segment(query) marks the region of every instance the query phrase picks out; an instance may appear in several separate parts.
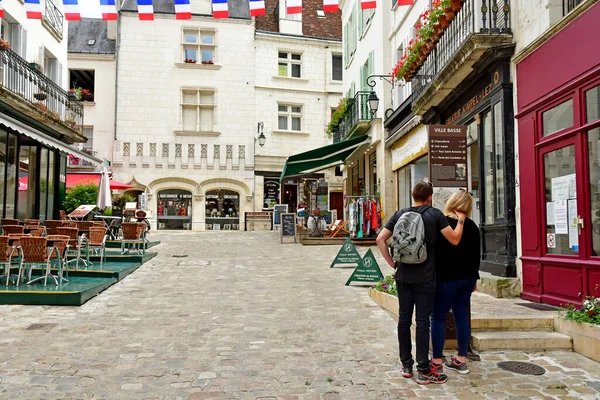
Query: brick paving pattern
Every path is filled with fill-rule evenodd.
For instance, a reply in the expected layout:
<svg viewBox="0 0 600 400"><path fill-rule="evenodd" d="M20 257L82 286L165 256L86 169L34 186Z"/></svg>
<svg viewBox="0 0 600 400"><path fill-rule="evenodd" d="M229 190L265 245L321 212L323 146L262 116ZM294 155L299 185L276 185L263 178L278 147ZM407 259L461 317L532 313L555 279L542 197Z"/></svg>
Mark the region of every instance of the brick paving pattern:
<svg viewBox="0 0 600 400"><path fill-rule="evenodd" d="M443 385L421 386L400 376L397 357L396 325L393 319L370 299L365 288L343 286L353 269L340 267L328 268L339 246L305 247L298 244L280 244L277 232L180 232L154 233L151 238L164 241L154 249L160 254L134 273L81 307L1 306L0 343L0 399L21 399L338 399L596 399L600 398L600 365L575 353L557 351L548 353L498 352L481 353L482 361L470 364L471 374L462 376L449 371L449 381ZM502 360L526 360L544 366L548 372L540 377L521 376L500 370L495 364ZM33 324L49 324L28 329ZM172 256L186 254L184 259Z"/></svg>

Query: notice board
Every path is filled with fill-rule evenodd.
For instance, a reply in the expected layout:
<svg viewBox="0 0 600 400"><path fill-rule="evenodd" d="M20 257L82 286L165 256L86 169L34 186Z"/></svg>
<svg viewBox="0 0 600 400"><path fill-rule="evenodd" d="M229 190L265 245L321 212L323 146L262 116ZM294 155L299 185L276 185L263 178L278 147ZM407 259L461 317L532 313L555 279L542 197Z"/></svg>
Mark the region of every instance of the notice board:
<svg viewBox="0 0 600 400"><path fill-rule="evenodd" d="M455 188L467 188L467 141L466 136L467 130L467 126L463 125L429 125L429 172L430 180L434 187Z"/></svg>
<svg viewBox="0 0 600 400"><path fill-rule="evenodd" d="M281 243L283 243L285 237L290 237L294 239L294 244L296 241L296 217L294 213L280 213L281 231Z"/></svg>

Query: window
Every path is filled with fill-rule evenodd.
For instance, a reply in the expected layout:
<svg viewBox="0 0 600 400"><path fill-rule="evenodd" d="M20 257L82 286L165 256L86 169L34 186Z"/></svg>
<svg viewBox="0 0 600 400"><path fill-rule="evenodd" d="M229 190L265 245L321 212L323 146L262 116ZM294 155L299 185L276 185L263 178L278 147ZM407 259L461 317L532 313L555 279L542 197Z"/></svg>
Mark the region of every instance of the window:
<svg viewBox="0 0 600 400"><path fill-rule="evenodd" d="M215 30L197 29L185 29L183 32L183 42L182 46L183 50L183 58L185 62L190 63L200 62L203 64L213 64L215 61L215 53L216 49L215 40Z"/></svg>
<svg viewBox="0 0 600 400"><path fill-rule="evenodd" d="M182 126L184 131L208 132L212 132L214 128L215 91L211 89L187 88L182 90L182 100L181 104L182 112Z"/></svg>
<svg viewBox="0 0 600 400"><path fill-rule="evenodd" d="M294 105L281 105L281 103L278 107L278 129L288 131L302 131L302 107Z"/></svg>
<svg viewBox="0 0 600 400"><path fill-rule="evenodd" d="M88 149L91 151L93 148L93 127L84 127L83 130L83 135L87 138L87 142L86 143L82 143L82 149Z"/></svg>
<svg viewBox="0 0 600 400"><path fill-rule="evenodd" d="M332 54L332 80L337 81L342 81L343 79L343 68L342 55L338 54Z"/></svg>
<svg viewBox="0 0 600 400"><path fill-rule="evenodd" d="M589 90L585 92L586 102L587 117L586 119L588 123L595 121L600 119L600 85Z"/></svg>
<svg viewBox="0 0 600 400"><path fill-rule="evenodd" d="M302 62L302 55L296 53L278 52L278 75L284 77L301 78Z"/></svg>
<svg viewBox="0 0 600 400"><path fill-rule="evenodd" d="M484 209L485 213L484 218L485 224L490 225L496 223L498 219L503 219L506 217L505 212L505 174L504 144L503 137L504 133L503 124L502 103L499 102L493 105L492 112L487 112L482 115L481 121L483 133L483 158L484 200L485 204Z"/></svg>
<svg viewBox="0 0 600 400"><path fill-rule="evenodd" d="M364 34L371 22L375 13L375 9L371 9L363 10L361 8L360 12L361 22L361 38L363 34Z"/></svg>
<svg viewBox="0 0 600 400"><path fill-rule="evenodd" d="M11 43L10 47L13 51L23 58L27 58L26 56L27 42L27 31L20 24L16 23L12 23L8 22L4 17L1 23L1 30L0 35L2 39L6 40ZM6 15L7 13L5 10L4 12Z"/></svg>
<svg viewBox="0 0 600 400"><path fill-rule="evenodd" d="M499 102L494 105L493 111L494 115L494 131L495 153L495 159L496 163L495 167L496 177L495 184L496 182L496 218L505 218L505 195L504 162L503 123L502 104Z"/></svg>
<svg viewBox="0 0 600 400"><path fill-rule="evenodd" d="M69 88L73 90L78 94L79 100L86 101L94 101L95 83L95 70L69 70Z"/></svg>
<svg viewBox="0 0 600 400"><path fill-rule="evenodd" d="M544 137L564 129L572 126L574 122L573 111L573 100L571 99L558 105L551 109L542 113L543 125L543 137Z"/></svg>

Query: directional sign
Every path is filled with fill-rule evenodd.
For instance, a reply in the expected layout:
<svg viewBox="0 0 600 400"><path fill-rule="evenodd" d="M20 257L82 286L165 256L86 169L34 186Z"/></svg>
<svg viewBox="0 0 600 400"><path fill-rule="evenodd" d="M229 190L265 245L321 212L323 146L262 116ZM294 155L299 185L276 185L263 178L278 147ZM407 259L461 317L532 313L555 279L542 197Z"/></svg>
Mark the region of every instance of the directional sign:
<svg viewBox="0 0 600 400"><path fill-rule="evenodd" d="M372 283L376 283L381 281L384 279L383 275L375 258L370 248L365 256L361 261L358 266L348 280L345 285L348 286L351 282Z"/></svg>
<svg viewBox="0 0 600 400"><path fill-rule="evenodd" d="M361 260L361 257L356 248L351 241L351 240L348 236L344 242L340 250L330 266L330 268L333 268L335 264L359 264Z"/></svg>

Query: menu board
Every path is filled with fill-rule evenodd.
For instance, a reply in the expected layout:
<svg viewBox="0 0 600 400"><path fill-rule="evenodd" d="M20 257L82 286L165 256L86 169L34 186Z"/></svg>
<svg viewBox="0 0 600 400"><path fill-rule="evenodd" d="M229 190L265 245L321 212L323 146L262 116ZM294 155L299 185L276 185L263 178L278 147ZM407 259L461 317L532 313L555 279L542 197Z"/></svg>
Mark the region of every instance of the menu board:
<svg viewBox="0 0 600 400"><path fill-rule="evenodd" d="M467 126L461 125L429 125L429 176L434 187L458 188L462 187L467 188L467 165L466 138Z"/></svg>
<svg viewBox="0 0 600 400"><path fill-rule="evenodd" d="M296 226L295 222L296 216L292 213L280 213L281 225L281 242L283 243L284 237L293 237L296 243L295 235L296 237Z"/></svg>
<svg viewBox="0 0 600 400"><path fill-rule="evenodd" d="M287 213L288 209L288 205L286 204L278 204L274 206L273 215L273 224L278 227L281 223L280 218L281 213Z"/></svg>
<svg viewBox="0 0 600 400"><path fill-rule="evenodd" d="M96 209L96 205L80 205L80 206L69 214L68 213L68 217L73 218L82 218L89 214L95 207Z"/></svg>

